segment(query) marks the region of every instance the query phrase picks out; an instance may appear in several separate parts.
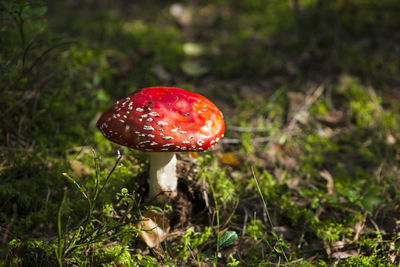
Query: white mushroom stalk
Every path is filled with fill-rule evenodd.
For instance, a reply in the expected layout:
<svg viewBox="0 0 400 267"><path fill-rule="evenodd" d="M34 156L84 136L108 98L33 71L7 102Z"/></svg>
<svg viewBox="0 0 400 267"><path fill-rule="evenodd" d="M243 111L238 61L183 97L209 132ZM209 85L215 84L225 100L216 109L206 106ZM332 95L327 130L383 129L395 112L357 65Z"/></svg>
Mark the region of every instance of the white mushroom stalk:
<svg viewBox="0 0 400 267"><path fill-rule="evenodd" d="M176 168L176 161L177 163L175 152L151 152L150 155L149 190L148 199L151 200L157 199L159 197L167 196L174 197L176 194L177 183Z"/></svg>

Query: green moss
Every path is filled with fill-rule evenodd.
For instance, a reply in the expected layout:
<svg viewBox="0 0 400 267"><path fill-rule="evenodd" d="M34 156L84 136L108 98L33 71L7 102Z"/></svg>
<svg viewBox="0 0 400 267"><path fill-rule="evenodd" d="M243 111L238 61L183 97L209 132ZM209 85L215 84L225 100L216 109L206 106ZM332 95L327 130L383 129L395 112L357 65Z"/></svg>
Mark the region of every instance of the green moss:
<svg viewBox="0 0 400 267"><path fill-rule="evenodd" d="M1 265L57 266L57 259L65 265L151 266L185 264L245 265L256 266L291 264L302 266L389 266L399 247L395 225L399 218L398 160L399 150L399 106L396 91L396 76L399 71L398 36L392 30L400 23L396 12L388 12L387 7L397 6L396 0L319 1L315 0L281 1L242 0L236 1L218 0L195 4L191 1L135 4L121 6L119 0L112 4L87 1L76 6L71 0L56 4L16 0L0 4L0 82L0 229L8 229L6 243L0 247ZM180 159L207 186L199 195L209 193L203 219L188 215L187 228L177 229L163 242L161 252L140 250L137 223L145 209L137 181L148 168L147 155L111 143L94 127L98 116L116 100L139 88L160 84L178 86L207 95L225 111L228 142L192 161L184 153ZM334 259L323 249L315 249L315 243L335 250L332 243L345 240L354 240L342 249L358 249L358 256L345 259ZM228 229L239 233L245 230L239 241L219 248L217 233L227 233ZM191 78L181 67L189 56L208 72ZM291 108L307 108L306 119L289 128ZM200 44L200 53L187 53L187 44ZM319 86L325 90L318 98L312 100L312 91ZM228 151L238 161L226 162L221 160ZM117 149L124 155L108 178L117 158ZM343 116L330 123L331 111ZM304 95L304 99L287 97L290 92ZM168 210L175 215L171 222L180 216L173 205ZM355 225L363 225L357 241ZM196 208L204 201L197 198L191 205ZM286 229L279 237L272 229ZM253 177L252 167L259 183Z"/></svg>

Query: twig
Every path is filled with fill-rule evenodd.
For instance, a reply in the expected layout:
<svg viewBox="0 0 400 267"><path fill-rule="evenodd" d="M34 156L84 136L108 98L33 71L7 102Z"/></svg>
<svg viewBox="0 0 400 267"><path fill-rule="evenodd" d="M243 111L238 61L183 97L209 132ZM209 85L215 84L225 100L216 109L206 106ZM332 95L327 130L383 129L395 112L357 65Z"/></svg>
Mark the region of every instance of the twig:
<svg viewBox="0 0 400 267"><path fill-rule="evenodd" d="M224 224L223 223L222 229L224 229L230 221L235 213L239 203L239 199L238 201L236 201L235 205L230 215Z"/></svg>
<svg viewBox="0 0 400 267"><path fill-rule="evenodd" d="M241 251L241 245L245 235L247 226L248 218L248 211L246 207L243 207L244 213L245 213L244 216L243 225L242 229L241 238L238 245L238 251Z"/></svg>
<svg viewBox="0 0 400 267"><path fill-rule="evenodd" d="M37 57L27 70L25 70L21 73L19 77L15 79L12 83L5 86L5 90L9 90L11 88L23 78L25 77L25 74L27 74L31 73L36 64L38 64L40 60L50 52L53 50L62 46L76 43L76 41L65 41L67 42L60 43L53 46L42 52L42 54Z"/></svg>
<svg viewBox="0 0 400 267"><path fill-rule="evenodd" d="M287 132L291 132L294 128L299 120L301 114L309 109L309 108L322 94L324 90L324 88L321 84L317 89L315 89L313 93L311 94L312 95L306 96L305 103L296 113L296 114L289 123L287 128Z"/></svg>
<svg viewBox="0 0 400 267"><path fill-rule="evenodd" d="M362 221L357 224L356 223L355 229L356 227L356 232L354 237L354 241L358 241L359 238L362 230L364 228L366 219L368 213L366 210L363 215Z"/></svg>
<svg viewBox="0 0 400 267"><path fill-rule="evenodd" d="M14 202L13 207L13 214L11 219L4 231L4 233L1 241L0 252L3 251L5 252L5 248L7 243L7 239L10 232L11 227L17 218L17 206Z"/></svg>

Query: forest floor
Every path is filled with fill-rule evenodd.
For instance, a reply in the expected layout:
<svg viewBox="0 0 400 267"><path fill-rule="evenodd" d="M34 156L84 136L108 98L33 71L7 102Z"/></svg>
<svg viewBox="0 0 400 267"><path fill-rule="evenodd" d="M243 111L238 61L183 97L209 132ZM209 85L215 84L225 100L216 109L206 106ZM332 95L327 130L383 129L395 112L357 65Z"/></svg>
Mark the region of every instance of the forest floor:
<svg viewBox="0 0 400 267"><path fill-rule="evenodd" d="M221 0L203 1L87 1L54 2L9 1L0 5L0 239L0 265L11 266L305 266L398 266L400 242L400 59L399 4L396 0L298 1ZM213 150L203 153L179 153L178 158L179 194L164 206L145 201L149 163L147 154L119 146L105 139L95 126L100 115L116 101L141 88L158 85L179 87L206 96L222 110L226 126L225 136ZM160 227L162 238L145 229L150 224Z"/></svg>

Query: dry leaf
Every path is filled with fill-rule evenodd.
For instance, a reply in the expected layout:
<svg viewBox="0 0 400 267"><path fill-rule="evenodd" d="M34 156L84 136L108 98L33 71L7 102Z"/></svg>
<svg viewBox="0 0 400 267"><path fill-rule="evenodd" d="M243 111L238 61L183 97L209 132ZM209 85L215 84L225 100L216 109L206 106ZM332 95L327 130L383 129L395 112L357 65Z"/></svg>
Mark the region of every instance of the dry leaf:
<svg viewBox="0 0 400 267"><path fill-rule="evenodd" d="M177 23L181 25L182 26L189 26L192 22L192 12L187 8L183 5L179 3L176 3L171 5L170 10L169 10L171 15L176 19Z"/></svg>
<svg viewBox="0 0 400 267"><path fill-rule="evenodd" d="M345 259L350 257L354 257L358 255L358 252L355 250L347 250L349 251L344 251L336 252L332 253L331 257L337 259Z"/></svg>
<svg viewBox="0 0 400 267"><path fill-rule="evenodd" d="M143 240L150 248L157 247L159 246L161 242L165 239L166 235L166 234L152 219L143 217L142 221L137 224L138 228L142 230L138 232L140 236Z"/></svg>
<svg viewBox="0 0 400 267"><path fill-rule="evenodd" d="M196 152L190 152L192 151L188 152L189 156L195 159L198 158L198 153Z"/></svg>
<svg viewBox="0 0 400 267"><path fill-rule="evenodd" d="M332 110L328 112L327 113L325 116L321 116L317 117L317 120L322 123L325 124L330 127L340 126L341 125L345 123L343 112L335 110Z"/></svg>
<svg viewBox="0 0 400 267"><path fill-rule="evenodd" d="M233 154L234 153L229 152L222 154L220 157L220 161L225 164L238 165L240 165L240 163L237 159Z"/></svg>
<svg viewBox="0 0 400 267"><path fill-rule="evenodd" d="M140 236L147 245L151 248L158 247L161 242L164 241L170 228L169 224L169 220L165 216L165 215L154 210L149 210L144 212L143 216L142 221L138 223L137 227L143 231L139 231Z"/></svg>
<svg viewBox="0 0 400 267"><path fill-rule="evenodd" d="M392 145L396 144L396 138L390 133L387 135L386 142L388 145Z"/></svg>
<svg viewBox="0 0 400 267"><path fill-rule="evenodd" d="M325 179L327 182L327 193L328 195L332 195L334 192L333 193L334 187L334 182L331 174L326 170L320 172L321 177Z"/></svg>
<svg viewBox="0 0 400 267"><path fill-rule="evenodd" d="M305 100L305 96L303 93L299 92L288 92L287 97L288 95L289 103L289 108L287 116L287 121L291 121L301 109L304 104Z"/></svg>
<svg viewBox="0 0 400 267"><path fill-rule="evenodd" d="M85 165L81 162L76 160L72 160L71 159L70 164L72 171L73 176L79 179L80 178L87 176L89 176L91 173L90 168Z"/></svg>

